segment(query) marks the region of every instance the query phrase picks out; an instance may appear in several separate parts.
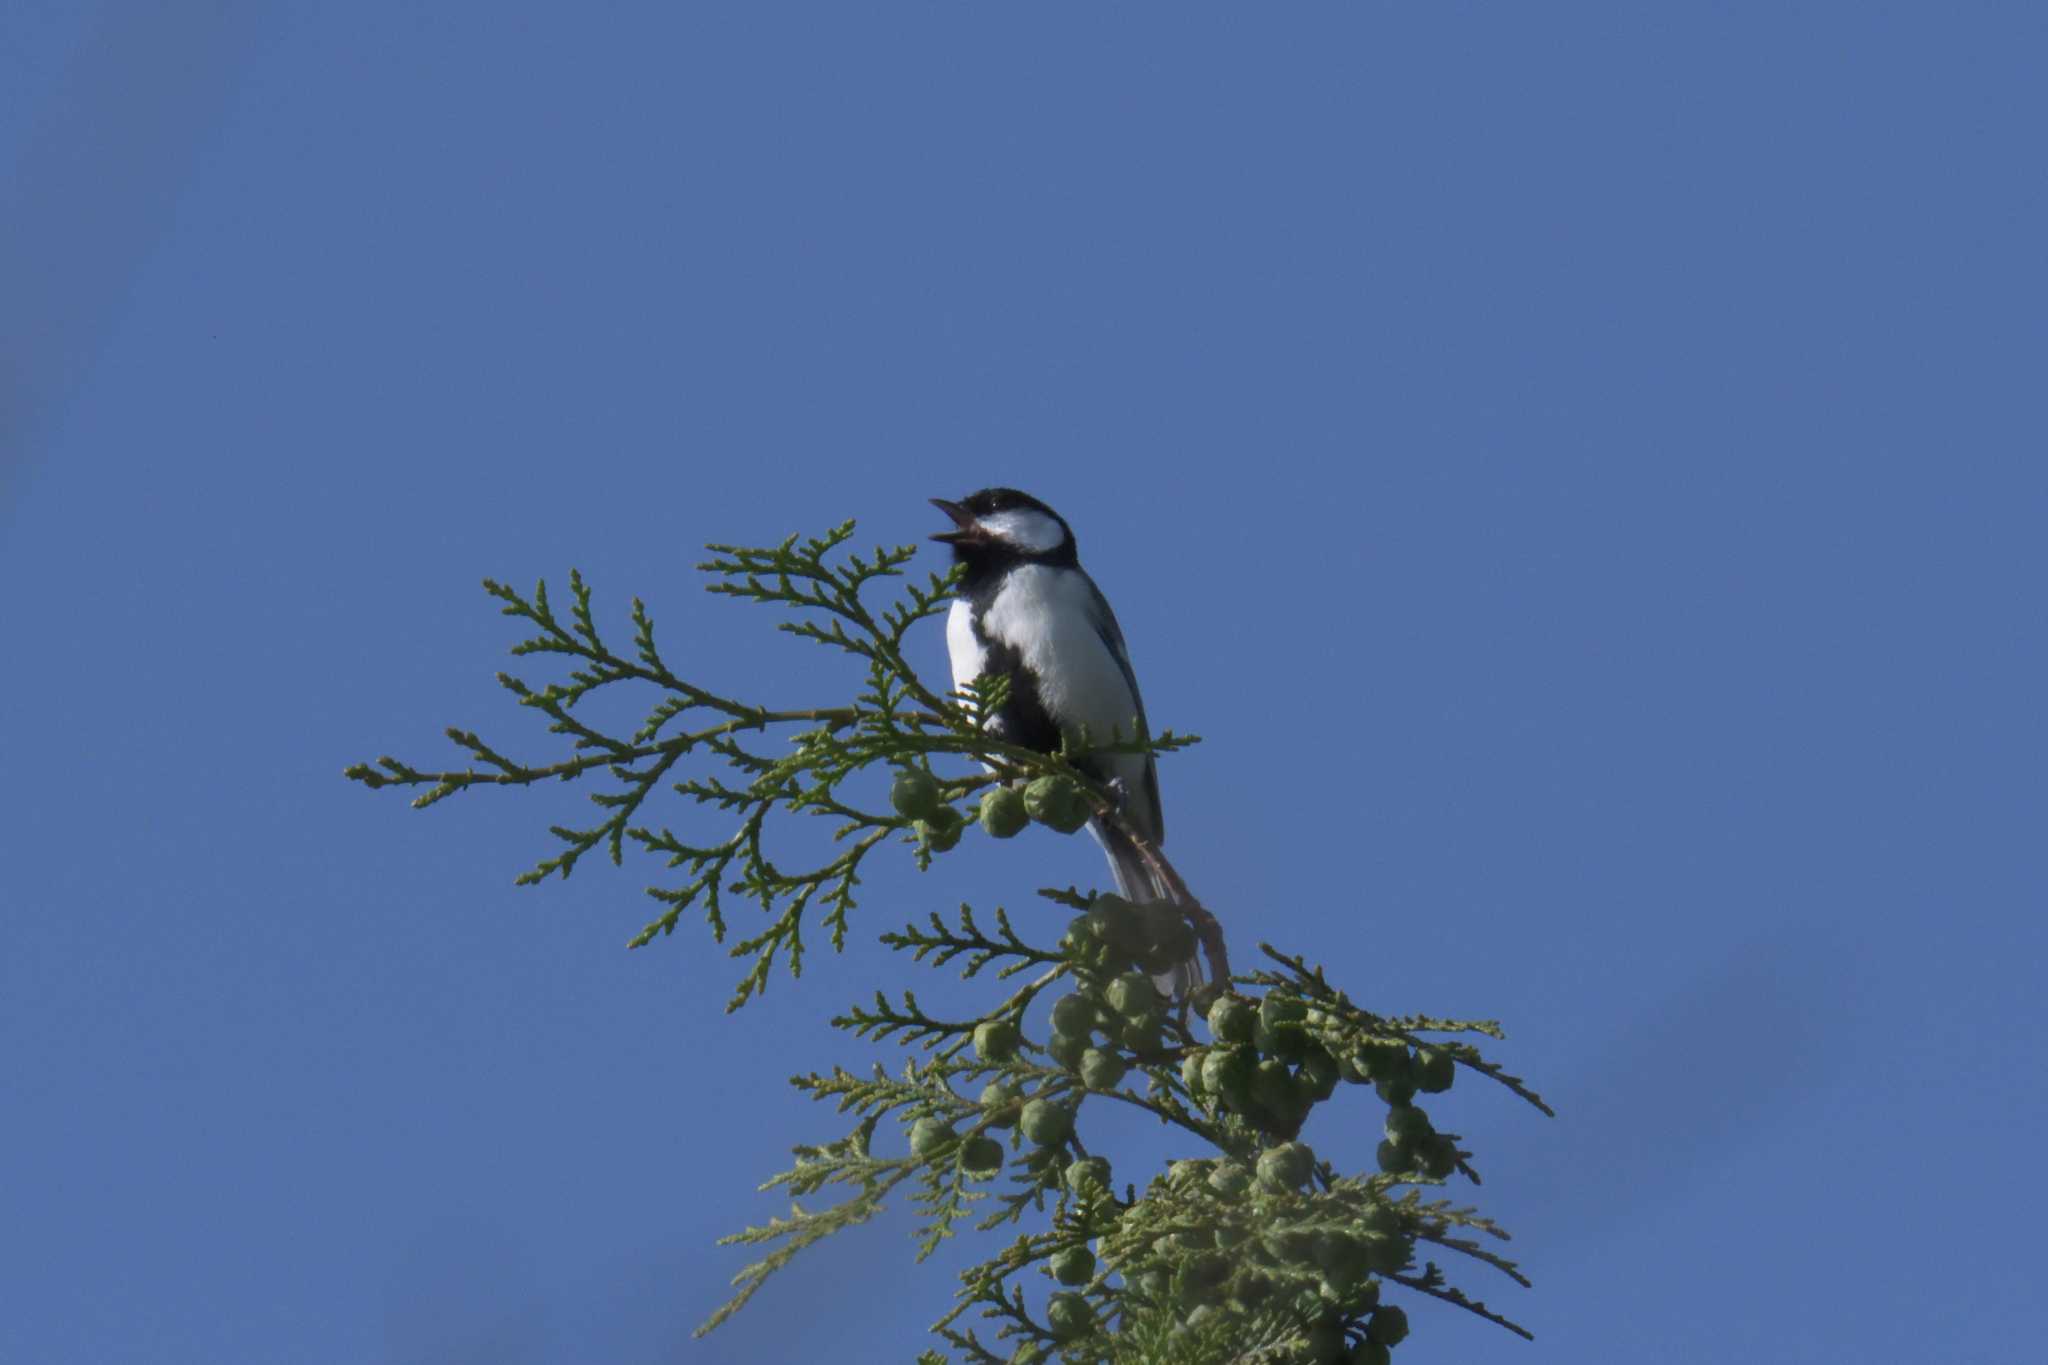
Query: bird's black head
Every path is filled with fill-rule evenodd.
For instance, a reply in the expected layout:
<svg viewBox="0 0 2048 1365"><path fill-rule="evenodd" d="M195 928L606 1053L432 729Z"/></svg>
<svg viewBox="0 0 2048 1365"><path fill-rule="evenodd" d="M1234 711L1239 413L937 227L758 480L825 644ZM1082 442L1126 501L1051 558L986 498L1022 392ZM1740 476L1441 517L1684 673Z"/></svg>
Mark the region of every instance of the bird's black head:
<svg viewBox="0 0 2048 1365"><path fill-rule="evenodd" d="M1065 521L1047 505L1022 491L1006 488L987 488L958 501L931 500L954 521L954 529L931 538L952 545L957 562L967 565L972 575L1024 562L1069 565L1077 563L1074 536Z"/></svg>

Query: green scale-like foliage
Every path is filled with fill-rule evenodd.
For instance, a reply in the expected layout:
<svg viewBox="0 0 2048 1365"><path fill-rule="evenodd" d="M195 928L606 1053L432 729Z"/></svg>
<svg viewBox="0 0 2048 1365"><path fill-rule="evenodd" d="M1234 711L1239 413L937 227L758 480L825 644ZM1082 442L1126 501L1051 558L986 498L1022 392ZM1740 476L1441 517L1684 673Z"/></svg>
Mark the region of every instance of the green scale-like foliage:
<svg viewBox="0 0 2048 1365"><path fill-rule="evenodd" d="M898 1073L880 1064L799 1075L792 1083L853 1118L843 1138L795 1148L795 1164L762 1186L788 1192L791 1213L725 1240L764 1249L702 1331L717 1326L805 1247L874 1216L901 1187L919 1212L918 1259L964 1228L1014 1238L964 1274L953 1305L932 1327L955 1356L928 1350L920 1361L1385 1361L1409 1330L1402 1296L1437 1299L1523 1332L1451 1281L1444 1266L1473 1261L1527 1284L1496 1248L1506 1234L1472 1209L1424 1192L1475 1173L1462 1135L1436 1130L1425 1103L1468 1071L1550 1111L1470 1041L1502 1036L1491 1022L1375 1015L1329 984L1322 970L1261 944L1268 966L1231 976L1219 926L1154 847L1138 841L1175 896L1150 906L1068 888L1037 893L1070 915L1061 934L1020 929L1004 909L980 920L968 906L880 936L912 962L1006 984L972 1018L934 1018L900 985L832 1021L855 1038L912 1050ZM517 880L526 885L569 873L594 848L621 864L629 847L661 860L672 877L647 888L663 909L630 943L645 946L696 906L724 944L733 897L758 906L763 924L728 947L746 965L728 1009L765 988L778 961L800 976L812 906L836 949L845 943L864 859L893 841L926 869L976 825L1009 838L1029 820L1067 832L1085 815L1121 824L1116 798L1074 767L1083 752L1169 753L1195 740L1166 733L1078 737L1050 756L1005 743L983 724L1004 701L999 679L950 695L928 690L903 655L911 630L946 608L952 577L904 578L914 546L841 556L851 522L822 537L757 549L712 546L710 591L793 611L779 628L853 658L855 696L808 708L771 708L722 696L672 673L642 602L632 602L630 651L615 653L595 625L589 587L574 573L567 621L556 615L543 582L529 597L489 580L485 589L534 630L512 652L562 656L568 679L536 687L504 673L499 682L567 744L551 762L519 762L465 729L446 732L472 759L462 770L427 771L388 757L346 771L369 787L419 787L418 808L472 788L591 778L596 823L552 828L560 847ZM1312 1110L1345 1084L1372 1088L1385 1111L1384 1138L1351 1172L1298 1138ZM1083 1142L1088 1116L1105 1104L1144 1110L1162 1125L1161 1170L1124 1183ZM793 814L826 818L836 852L804 866L770 856L769 834ZM652 693L640 727L623 736L584 722L577 704L601 689ZM1215 981L1194 1000L1161 999L1149 976L1201 948ZM648 814L671 795L714 810L723 833L682 836ZM894 774L881 810L847 794L850 779L872 769ZM902 591L877 610L862 595L886 578Z"/></svg>

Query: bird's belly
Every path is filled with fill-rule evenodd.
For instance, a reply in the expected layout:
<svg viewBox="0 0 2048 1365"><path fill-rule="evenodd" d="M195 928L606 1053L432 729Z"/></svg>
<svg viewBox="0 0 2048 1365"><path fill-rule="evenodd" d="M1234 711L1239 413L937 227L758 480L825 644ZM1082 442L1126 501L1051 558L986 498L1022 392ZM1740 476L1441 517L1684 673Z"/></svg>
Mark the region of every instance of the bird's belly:
<svg viewBox="0 0 2048 1365"><path fill-rule="evenodd" d="M1017 570L983 615L983 628L988 637L1015 649L1020 665L1032 674L1042 706L1062 731L1071 734L1085 726L1093 740L1103 741L1118 733L1126 737L1133 735L1139 706L1120 664L1092 622L1093 602L1085 581L1076 576L1033 567Z"/></svg>
<svg viewBox="0 0 2048 1365"><path fill-rule="evenodd" d="M1050 751L1062 736L1079 741L1084 730L1090 746L1135 736L1141 705L1116 654L1094 623L1097 609L1091 586L1078 575L1032 566L1016 569L980 614L980 639L976 634L974 609L957 600L947 622L949 651L956 687L992 669L1013 674L1012 700L1000 729L1010 740ZM1100 778L1121 783L1141 832L1157 838L1149 776L1151 760L1143 754L1104 754L1085 761L1082 766Z"/></svg>

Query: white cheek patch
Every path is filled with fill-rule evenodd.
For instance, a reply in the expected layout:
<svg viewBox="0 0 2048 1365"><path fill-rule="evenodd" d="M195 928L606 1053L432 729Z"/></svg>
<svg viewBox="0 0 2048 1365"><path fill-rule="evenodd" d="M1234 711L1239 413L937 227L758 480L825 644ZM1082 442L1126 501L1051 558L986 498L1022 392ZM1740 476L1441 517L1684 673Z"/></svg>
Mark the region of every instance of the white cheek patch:
<svg viewBox="0 0 2048 1365"><path fill-rule="evenodd" d="M1017 509L992 514L980 519L979 524L991 535L1011 544L1028 553L1045 553L1059 548L1066 541L1066 534L1057 520L1035 510Z"/></svg>

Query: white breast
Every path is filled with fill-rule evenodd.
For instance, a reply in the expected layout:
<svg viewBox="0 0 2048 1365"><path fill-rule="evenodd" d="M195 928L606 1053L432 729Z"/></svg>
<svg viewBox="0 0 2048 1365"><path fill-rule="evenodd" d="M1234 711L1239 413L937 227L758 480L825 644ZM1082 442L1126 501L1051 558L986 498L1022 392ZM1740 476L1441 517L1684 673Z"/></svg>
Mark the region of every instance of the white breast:
<svg viewBox="0 0 2048 1365"><path fill-rule="evenodd" d="M1126 737L1133 735L1138 704L1118 662L1096 628L1094 592L1084 575L1074 570L1028 565L1013 569L983 616L982 627L987 636L1014 646L1036 679L1040 699L1048 715L1069 733L1084 723L1095 740L1102 741L1119 732Z"/></svg>
<svg viewBox="0 0 2048 1365"><path fill-rule="evenodd" d="M972 606L964 599L955 599L948 614L946 632L952 680L956 690L961 690L981 674L985 665L985 653L972 627Z"/></svg>

